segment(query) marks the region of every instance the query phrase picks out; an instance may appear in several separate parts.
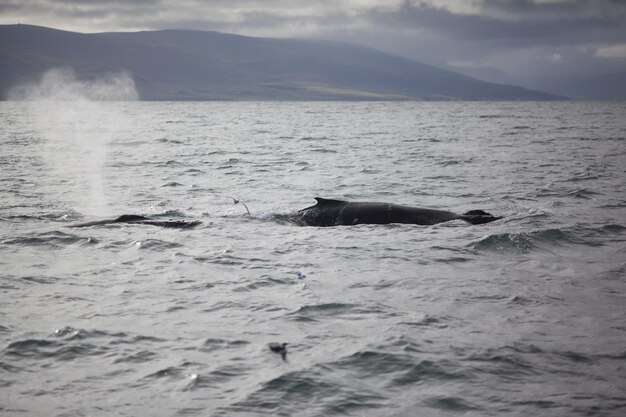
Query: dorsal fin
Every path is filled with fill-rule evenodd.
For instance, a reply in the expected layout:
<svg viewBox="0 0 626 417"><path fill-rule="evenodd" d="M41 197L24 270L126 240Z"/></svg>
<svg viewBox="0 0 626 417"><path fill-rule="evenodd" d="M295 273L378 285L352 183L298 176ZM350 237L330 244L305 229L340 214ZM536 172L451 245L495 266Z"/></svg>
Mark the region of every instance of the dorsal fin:
<svg viewBox="0 0 626 417"><path fill-rule="evenodd" d="M347 201L332 199L327 199L319 197L317 197L313 198L317 201L317 205L315 206L327 206L331 205L344 204L348 203Z"/></svg>

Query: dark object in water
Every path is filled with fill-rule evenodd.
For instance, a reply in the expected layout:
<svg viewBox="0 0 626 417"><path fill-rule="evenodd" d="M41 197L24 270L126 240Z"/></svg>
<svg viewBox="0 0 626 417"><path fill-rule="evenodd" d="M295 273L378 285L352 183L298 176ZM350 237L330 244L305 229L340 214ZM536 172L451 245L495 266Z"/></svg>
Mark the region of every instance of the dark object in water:
<svg viewBox="0 0 626 417"><path fill-rule="evenodd" d="M270 343L269 346L270 350L271 350L276 353L280 353L283 360L286 360L287 350L286 345L287 347L287 343Z"/></svg>
<svg viewBox="0 0 626 417"><path fill-rule="evenodd" d="M168 228L178 228L183 229L192 228L200 224L200 221L170 220L161 220L138 215L125 214L120 216L115 219L111 219L82 223L69 226L70 227L86 227L111 224L119 223L134 224L140 224L158 226Z"/></svg>
<svg viewBox="0 0 626 417"><path fill-rule="evenodd" d="M466 221L472 224L481 224L491 222L501 218L481 210L472 210L460 215L449 211L420 208L377 202L352 202L339 200L327 199L316 197L317 204L298 211L293 218L298 223L310 226L330 226L368 224L384 224L397 223L423 225L431 225L458 219Z"/></svg>

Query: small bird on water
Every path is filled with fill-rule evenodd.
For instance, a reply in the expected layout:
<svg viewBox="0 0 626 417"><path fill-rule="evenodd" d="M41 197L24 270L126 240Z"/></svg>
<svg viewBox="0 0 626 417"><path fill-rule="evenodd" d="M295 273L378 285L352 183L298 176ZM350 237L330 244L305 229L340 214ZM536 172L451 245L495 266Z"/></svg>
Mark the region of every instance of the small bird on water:
<svg viewBox="0 0 626 417"><path fill-rule="evenodd" d="M286 345L287 347L287 343L270 343L269 346L270 350L271 350L276 353L280 353L283 360L286 360L287 350Z"/></svg>

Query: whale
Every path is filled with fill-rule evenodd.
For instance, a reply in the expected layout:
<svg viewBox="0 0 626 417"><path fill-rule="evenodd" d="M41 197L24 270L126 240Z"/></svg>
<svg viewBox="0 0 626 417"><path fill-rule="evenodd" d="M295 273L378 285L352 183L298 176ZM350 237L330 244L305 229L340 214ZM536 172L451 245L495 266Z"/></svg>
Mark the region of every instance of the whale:
<svg viewBox="0 0 626 417"><path fill-rule="evenodd" d="M472 224L482 224L491 222L501 218L481 210L472 210L462 214L457 214L451 211L422 208L379 202L356 202L316 197L316 204L298 211L292 218L296 223L301 225L322 227L355 225L364 224L388 224L397 223L402 224L431 225L456 220L462 220Z"/></svg>
<svg viewBox="0 0 626 417"><path fill-rule="evenodd" d="M172 220L164 220L156 219L140 215L129 214L125 214L113 219L108 219L76 224L68 226L76 228L106 225L119 223L134 224L157 226L167 228L172 228L185 229L192 228L200 224L200 221Z"/></svg>

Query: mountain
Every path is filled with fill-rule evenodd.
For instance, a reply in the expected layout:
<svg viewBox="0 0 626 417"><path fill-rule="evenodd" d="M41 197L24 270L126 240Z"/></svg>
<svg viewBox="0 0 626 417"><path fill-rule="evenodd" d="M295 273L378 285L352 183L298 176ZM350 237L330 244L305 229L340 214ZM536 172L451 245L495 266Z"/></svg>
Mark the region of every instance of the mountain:
<svg viewBox="0 0 626 417"><path fill-rule="evenodd" d="M586 78L576 74L561 74L557 76L548 76L536 78L529 82L527 87L570 98L576 100L609 101L626 101L626 70L620 70L619 67L615 71L607 74L600 74Z"/></svg>
<svg viewBox="0 0 626 417"><path fill-rule="evenodd" d="M11 87L38 80L47 69L61 66L72 67L80 79L94 79L123 69L133 76L141 98L145 100L521 100L556 100L558 96L515 86L490 83L369 48L337 42L312 40L259 38L213 32L172 30L126 33L83 34L27 25L0 25L0 97L6 98Z"/></svg>
<svg viewBox="0 0 626 417"><path fill-rule="evenodd" d="M498 84L519 85L515 79L503 71L489 66L447 66L446 69L484 81Z"/></svg>
<svg viewBox="0 0 626 417"><path fill-rule="evenodd" d="M615 101L620 100L626 100L626 71L613 73L586 79L568 84L568 85L560 91L567 91L570 96L578 99L601 100Z"/></svg>

